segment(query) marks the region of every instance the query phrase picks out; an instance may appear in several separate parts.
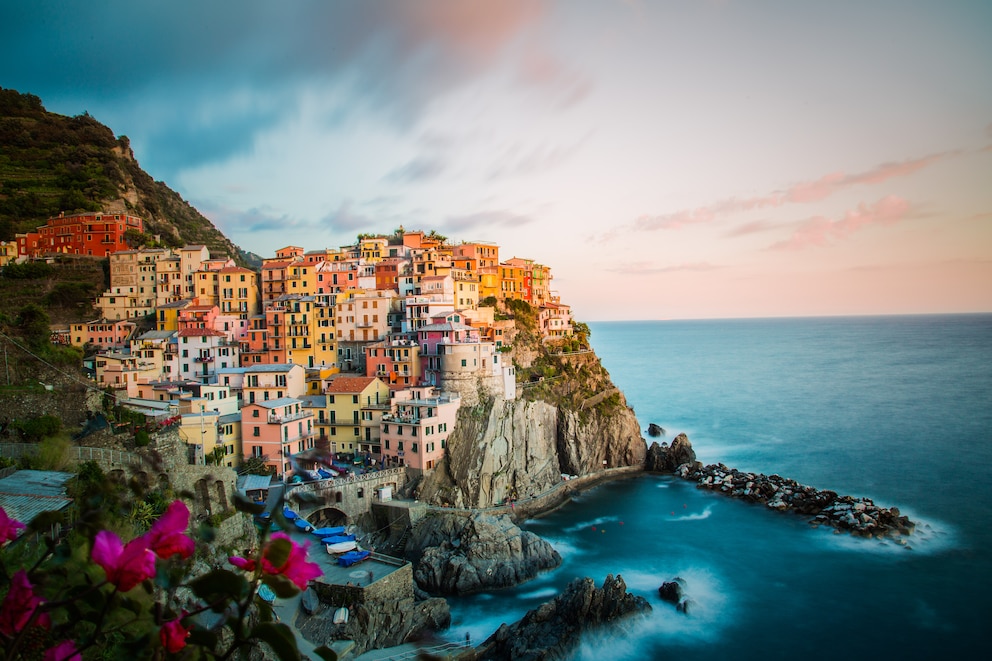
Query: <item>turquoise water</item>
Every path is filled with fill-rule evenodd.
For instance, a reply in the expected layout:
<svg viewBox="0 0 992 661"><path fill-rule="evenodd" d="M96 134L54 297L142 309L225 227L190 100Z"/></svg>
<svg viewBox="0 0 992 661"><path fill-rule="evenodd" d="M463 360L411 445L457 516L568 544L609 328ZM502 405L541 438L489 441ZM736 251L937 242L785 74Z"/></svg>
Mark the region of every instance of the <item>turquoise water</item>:
<svg viewBox="0 0 992 661"><path fill-rule="evenodd" d="M576 576L592 576L599 584L608 573L621 573L632 591L646 597L655 609L649 617L629 624L626 635L586 641L577 658L645 659L681 654L702 658L928 658L982 654L984 630L992 620L992 566L989 467L992 463L992 315L592 323L594 347L645 427L652 421L667 429L666 439L685 431L701 460L790 477L808 484L897 506L920 524L907 549L890 542L857 539L808 526L802 516L784 515L707 492L670 477L648 476L607 484L579 496L572 504L527 526L553 543L565 558L562 566L512 590L452 600L452 637L479 640L551 597ZM685 617L657 598L657 586L677 575L683 577L695 608Z"/></svg>

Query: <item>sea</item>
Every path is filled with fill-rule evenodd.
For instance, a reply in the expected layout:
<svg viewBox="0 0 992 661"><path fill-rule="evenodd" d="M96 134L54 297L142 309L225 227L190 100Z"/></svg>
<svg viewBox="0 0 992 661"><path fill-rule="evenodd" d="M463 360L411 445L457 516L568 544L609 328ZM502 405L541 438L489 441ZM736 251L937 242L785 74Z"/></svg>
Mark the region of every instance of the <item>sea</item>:
<svg viewBox="0 0 992 661"><path fill-rule="evenodd" d="M610 482L585 492L561 509L523 525L552 543L564 558L561 566L513 589L451 599L451 639L478 642L557 594L576 577L590 577L600 586L607 575L621 575L629 590L651 603L651 614L584 638L575 659L846 659L937 659L987 656L992 615L992 314L590 323L592 346L636 413L647 440L668 441L686 432L700 461L796 479L801 483L894 506L918 524L907 545L858 538L809 525L807 518L728 498L670 476L647 475ZM660 584L680 576L691 609L684 615L657 596ZM664 427L664 436L653 440L645 434L649 422Z"/></svg>

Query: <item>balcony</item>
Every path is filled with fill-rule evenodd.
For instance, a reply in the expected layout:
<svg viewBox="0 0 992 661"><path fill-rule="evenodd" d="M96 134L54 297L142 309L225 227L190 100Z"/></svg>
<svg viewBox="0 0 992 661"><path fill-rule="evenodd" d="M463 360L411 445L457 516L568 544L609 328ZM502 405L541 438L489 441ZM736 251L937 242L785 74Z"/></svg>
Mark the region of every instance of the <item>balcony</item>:
<svg viewBox="0 0 992 661"><path fill-rule="evenodd" d="M198 356L194 358L194 362L201 363L210 363L214 362L214 356Z"/></svg>
<svg viewBox="0 0 992 661"><path fill-rule="evenodd" d="M267 423L280 424L290 422L309 417L313 417L312 411L308 410L281 415L269 415L267 419Z"/></svg>

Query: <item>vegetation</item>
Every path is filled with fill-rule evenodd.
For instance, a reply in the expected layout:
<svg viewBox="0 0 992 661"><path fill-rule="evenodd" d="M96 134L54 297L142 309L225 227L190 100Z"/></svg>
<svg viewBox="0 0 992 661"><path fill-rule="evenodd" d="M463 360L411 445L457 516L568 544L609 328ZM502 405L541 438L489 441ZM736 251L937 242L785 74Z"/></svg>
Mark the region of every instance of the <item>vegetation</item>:
<svg viewBox="0 0 992 661"><path fill-rule="evenodd" d="M46 111L38 96L0 88L0 240L12 240L16 233L30 231L61 212L72 213L114 209L141 217L145 224L145 233L136 232L128 238L131 246L202 244L207 246L213 255L230 255L241 265L249 266L261 259L237 248L207 219L162 182L154 181L135 161L127 136L115 137L111 130L86 113L71 118ZM138 199L134 205L128 199Z"/></svg>

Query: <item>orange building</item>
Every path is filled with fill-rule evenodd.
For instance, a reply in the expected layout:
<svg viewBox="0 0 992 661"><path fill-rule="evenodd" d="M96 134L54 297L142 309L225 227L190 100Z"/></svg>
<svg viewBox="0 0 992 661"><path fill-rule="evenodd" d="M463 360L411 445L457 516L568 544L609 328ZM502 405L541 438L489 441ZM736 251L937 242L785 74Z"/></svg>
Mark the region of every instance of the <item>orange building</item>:
<svg viewBox="0 0 992 661"><path fill-rule="evenodd" d="M37 257L47 253L63 253L104 257L114 252L129 249L124 237L128 229L143 232L143 222L140 218L123 214L106 214L99 212L81 214L63 215L48 219L46 225L37 228L37 232L17 235L18 254L22 256Z"/></svg>

